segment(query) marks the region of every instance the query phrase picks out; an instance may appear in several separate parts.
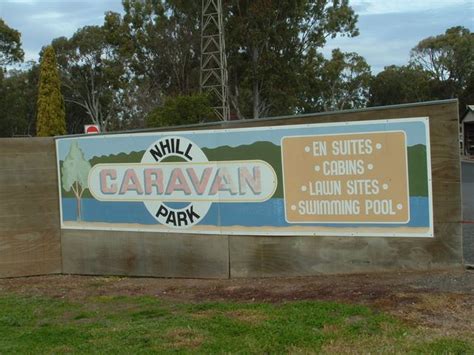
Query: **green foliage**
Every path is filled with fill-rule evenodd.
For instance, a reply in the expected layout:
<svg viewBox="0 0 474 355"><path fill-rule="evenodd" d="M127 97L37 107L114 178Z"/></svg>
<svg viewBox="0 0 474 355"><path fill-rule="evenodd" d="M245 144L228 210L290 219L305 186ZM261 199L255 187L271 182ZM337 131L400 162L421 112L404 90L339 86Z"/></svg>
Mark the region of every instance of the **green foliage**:
<svg viewBox="0 0 474 355"><path fill-rule="evenodd" d="M376 75L372 80L370 88L370 97L369 106L377 106L397 104L426 101L433 98L431 92L430 75L419 67L413 66L396 66L392 65L387 67L381 72Z"/></svg>
<svg viewBox="0 0 474 355"><path fill-rule="evenodd" d="M281 353L303 349L321 350L323 345L336 341L347 341L360 337L366 339L377 335L397 336L404 327L388 316L370 311L367 307L329 302L298 302L276 305L257 303L211 303L189 304L170 303L147 297L119 297L107 296L92 298L82 305L51 299L14 297L2 296L0 300L0 330L3 335L0 339L0 348L7 353L22 353L32 350L43 353L71 352L84 353L97 352L101 353L174 352L223 353ZM386 330L390 324L392 329Z"/></svg>
<svg viewBox="0 0 474 355"><path fill-rule="evenodd" d="M165 101L163 106L158 107L149 113L147 117L147 123L148 127L158 127L191 124L215 120L215 115L211 106L210 105L208 97L201 94L196 94L194 95L185 95L173 97L168 97Z"/></svg>
<svg viewBox="0 0 474 355"><path fill-rule="evenodd" d="M33 125L35 109L35 105L32 99L36 94L37 78L34 67L28 71L23 72L15 70L11 70L7 73L1 66L8 65L23 61L24 53L21 47L21 36L19 32L11 28L0 18L0 137L9 137L19 135L26 135L30 134L30 130Z"/></svg>
<svg viewBox="0 0 474 355"><path fill-rule="evenodd" d="M226 48L228 66L231 115L240 119L361 107L404 103L458 97L461 111L474 100L474 36L470 30L459 26L450 28L445 33L424 39L412 50L410 63L405 66L389 66L371 80L370 67L361 55L333 50L331 58L324 58L320 50L329 38L340 36L357 37L357 16L347 0L254 0L223 0ZM52 41L60 71L65 104L58 94L40 94L37 101L44 104L38 112L38 135L65 134L62 113L66 107L67 132L82 133L84 124L93 123L100 125L102 131L184 124L216 119L201 101L192 99L199 90L201 1L165 0L123 0L123 13L107 12L102 26L86 26L77 30L70 38L60 37ZM31 89L36 83L37 69L33 68L22 74L15 72L0 75L0 135L7 136L30 133L35 127L31 119L36 110ZM0 18L0 66L22 60L20 33L8 27ZM40 53L43 63L48 55L46 48ZM54 78L53 71L44 77Z"/></svg>
<svg viewBox="0 0 474 355"><path fill-rule="evenodd" d="M24 52L21 48L21 34L17 31L11 28L0 18L0 66L14 63L23 61L24 56Z"/></svg>
<svg viewBox="0 0 474 355"><path fill-rule="evenodd" d="M474 351L474 346L463 340L458 339L454 338L445 337L442 338L426 342L416 347L414 352L422 354L454 354L459 355L472 354Z"/></svg>
<svg viewBox="0 0 474 355"><path fill-rule="evenodd" d="M411 56L411 61L420 66L425 70L435 79L446 82L452 82L455 87L462 88L466 86L467 81L474 71L474 34L469 29L459 26L447 29L445 33L441 35L426 38L421 41L412 49Z"/></svg>
<svg viewBox="0 0 474 355"><path fill-rule="evenodd" d="M117 19L108 22L114 24L115 32L122 31L121 45L123 57L128 63L137 76L146 76L139 81L147 83L153 94L156 90L162 91L166 96L187 95L197 91L199 87L200 33L200 23L201 1L165 0L139 0L124 0L123 4L125 13L121 20Z"/></svg>
<svg viewBox="0 0 474 355"><path fill-rule="evenodd" d="M410 61L407 66L389 66L372 79L370 91L370 106L386 105L452 98L459 98L461 112L465 110L465 105L471 103L474 98L474 34L465 28L458 26L447 29L444 34L429 37L422 40L412 49Z"/></svg>
<svg viewBox="0 0 474 355"><path fill-rule="evenodd" d="M460 109L464 110L466 104L470 104L474 98L474 34L469 29L459 26L448 28L444 34L426 38L421 41L411 50L411 63L420 66L431 78L431 93L432 97L437 99L452 98L460 97Z"/></svg>
<svg viewBox="0 0 474 355"><path fill-rule="evenodd" d="M365 59L356 53L343 53L338 48L332 51L331 59L327 60L317 55L314 51L310 51L306 59L303 84L304 89L301 94L299 112L327 111L360 108L365 107L367 102L371 79L372 78L370 68Z"/></svg>
<svg viewBox="0 0 474 355"><path fill-rule="evenodd" d="M123 113L127 105L127 93L134 90L132 83L127 84L128 79L125 74L126 68L119 59L110 32L100 26L86 26L76 31L70 39L63 37L54 39L52 45L57 53L58 61L64 83L66 101L77 106L75 112L79 109L83 116L89 117L86 123L93 123L100 126L102 132L112 129L127 128L120 125L126 118Z"/></svg>
<svg viewBox="0 0 474 355"><path fill-rule="evenodd" d="M199 91L200 37L200 17L201 1L151 0L138 1L134 0L123 0L124 16L111 12L107 13L103 27L107 34L107 40L113 45L118 62L126 69L126 81L121 102L123 109L120 113L120 123L130 128L145 126L146 118L155 108L161 104L163 97L186 95L191 95Z"/></svg>
<svg viewBox="0 0 474 355"><path fill-rule="evenodd" d="M38 83L39 66L33 65L30 69L25 71L11 70L4 74L0 68L0 137L6 137L30 135L34 134L35 130L36 110L36 99Z"/></svg>
<svg viewBox="0 0 474 355"><path fill-rule="evenodd" d="M358 32L356 26L357 18L347 0L337 1L323 0L273 1L260 0L256 1L227 1L226 42L228 55L230 90L231 100L239 118L252 118L293 113L296 107L301 105L298 100L305 88L307 77L303 70L307 57L323 46L328 38L332 38L338 35L356 36ZM311 75L320 76L322 68L318 67Z"/></svg>
<svg viewBox="0 0 474 355"><path fill-rule="evenodd" d="M64 101L61 93L59 73L58 73L55 52L51 45L45 49L42 59L40 68L37 107L37 136L47 136L64 135L66 131Z"/></svg>
<svg viewBox="0 0 474 355"><path fill-rule="evenodd" d="M424 333L388 315L359 305L317 301L300 301L275 304L263 303L216 302L212 303L181 303L161 300L155 297L137 296L132 297L116 296L88 297L87 302L73 303L64 300L3 294L0 298L0 347L4 353L31 353L32 349L37 353L204 353L238 353L253 354L270 353L412 353L465 354L473 352L472 339L465 340L455 337L439 337L430 330Z"/></svg>
<svg viewBox="0 0 474 355"><path fill-rule="evenodd" d="M323 46L327 39L339 35L354 36L358 34L356 27L357 18L347 0L250 1L229 0L223 2L227 56L228 60L230 95L233 113L239 118L254 118L295 112L303 83L302 65L310 49L314 50ZM163 0L124 0L124 16L114 13L107 14L104 27L114 35L113 43L117 45L121 61L130 71L137 86L145 88L150 102L160 97L187 95L197 92L199 86L200 26L201 1ZM146 101L140 100L145 113L149 112Z"/></svg>

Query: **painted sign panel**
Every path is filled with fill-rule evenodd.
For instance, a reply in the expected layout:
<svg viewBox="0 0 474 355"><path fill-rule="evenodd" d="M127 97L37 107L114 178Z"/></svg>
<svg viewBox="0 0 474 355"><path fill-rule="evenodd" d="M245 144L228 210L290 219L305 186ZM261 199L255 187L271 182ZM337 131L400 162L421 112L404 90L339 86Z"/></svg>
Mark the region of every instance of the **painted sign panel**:
<svg viewBox="0 0 474 355"><path fill-rule="evenodd" d="M408 163L405 132L401 131L348 134L340 134L320 136L286 137L282 139L283 170L286 220L292 223L330 222L335 223L403 223L409 222L409 194Z"/></svg>
<svg viewBox="0 0 474 355"><path fill-rule="evenodd" d="M263 235L306 235L433 237L429 127L428 118L411 118L343 123L299 125L220 130L140 133L132 134L62 138L56 140L62 229L122 230L217 234Z"/></svg>

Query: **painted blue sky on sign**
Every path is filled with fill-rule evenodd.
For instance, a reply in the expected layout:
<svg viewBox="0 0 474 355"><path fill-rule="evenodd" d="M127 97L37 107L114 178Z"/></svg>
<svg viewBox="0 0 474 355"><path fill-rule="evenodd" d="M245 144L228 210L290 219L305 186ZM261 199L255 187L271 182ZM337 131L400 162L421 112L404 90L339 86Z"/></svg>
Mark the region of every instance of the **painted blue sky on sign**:
<svg viewBox="0 0 474 355"><path fill-rule="evenodd" d="M221 146L228 146L235 147L240 145L251 144L257 141L267 141L279 146L281 138L287 135L297 136L302 135L308 135L307 126L297 126L283 129L277 126L269 127L265 130L243 129L233 129L231 135L229 130L211 131L197 131L163 132L115 135L87 136L58 139L58 158L63 161L68 153L71 140L80 140L80 146L84 153L86 159L98 156L145 150L163 135L175 135L187 137L201 148L213 148ZM350 123L334 125L312 125L316 130L317 134L330 134L368 132L395 130L405 131L407 136L407 145L426 144L424 122L418 120L398 122L392 120L375 123Z"/></svg>

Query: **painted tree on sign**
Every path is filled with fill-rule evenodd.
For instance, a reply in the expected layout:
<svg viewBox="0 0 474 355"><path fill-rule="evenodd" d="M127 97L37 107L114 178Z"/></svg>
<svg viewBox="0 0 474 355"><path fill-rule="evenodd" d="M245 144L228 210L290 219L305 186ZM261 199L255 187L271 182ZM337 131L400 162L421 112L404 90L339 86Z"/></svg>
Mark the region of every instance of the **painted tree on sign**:
<svg viewBox="0 0 474 355"><path fill-rule="evenodd" d="M64 161L61 169L62 179L62 186L66 192L72 190L76 198L77 204L77 220L81 221L81 199L84 192L87 187L89 170L91 170L91 165L88 160L85 159L82 150L81 150L77 141L72 141L69 152Z"/></svg>

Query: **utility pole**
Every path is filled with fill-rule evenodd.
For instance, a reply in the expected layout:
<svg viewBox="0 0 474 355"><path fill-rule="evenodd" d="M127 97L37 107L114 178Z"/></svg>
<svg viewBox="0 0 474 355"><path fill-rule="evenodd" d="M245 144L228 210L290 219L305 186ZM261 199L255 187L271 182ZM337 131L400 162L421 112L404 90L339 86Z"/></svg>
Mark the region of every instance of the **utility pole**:
<svg viewBox="0 0 474 355"><path fill-rule="evenodd" d="M228 97L228 83L227 62L226 58L223 19L222 8L222 0L202 0L201 35L201 54L200 77L200 92L209 94L212 105L219 119L225 121L229 120L230 113Z"/></svg>

